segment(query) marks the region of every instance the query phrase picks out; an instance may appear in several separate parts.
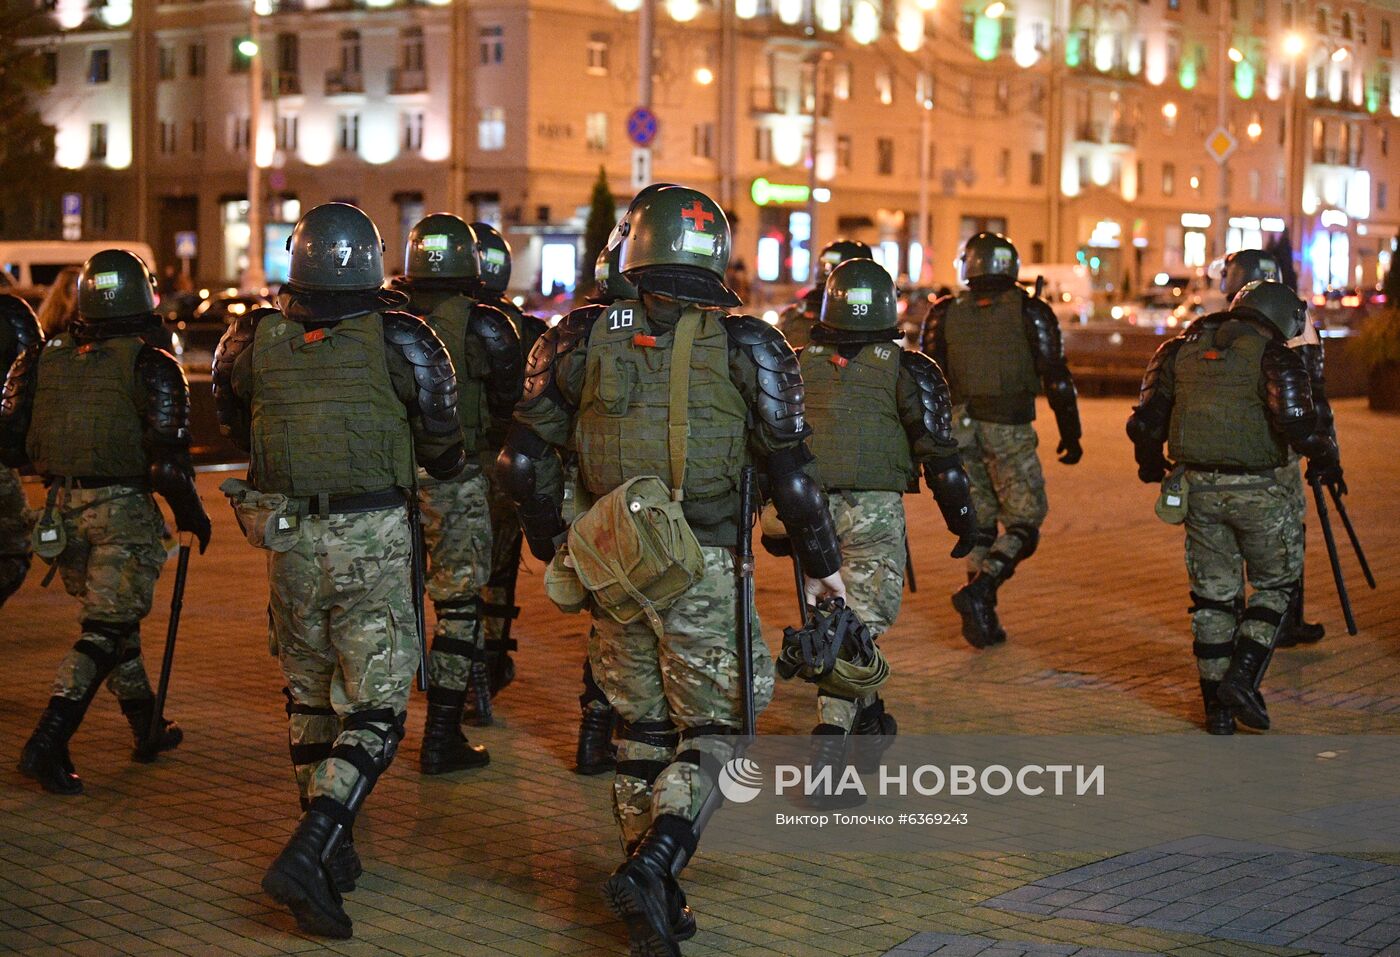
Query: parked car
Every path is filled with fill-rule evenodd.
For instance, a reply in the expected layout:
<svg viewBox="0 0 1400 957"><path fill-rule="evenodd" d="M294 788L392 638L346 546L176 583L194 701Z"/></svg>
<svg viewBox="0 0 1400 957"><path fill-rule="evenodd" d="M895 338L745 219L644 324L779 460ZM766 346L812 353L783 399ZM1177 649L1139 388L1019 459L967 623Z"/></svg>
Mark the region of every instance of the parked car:
<svg viewBox="0 0 1400 957"><path fill-rule="evenodd" d="M127 250L141 257L154 272L156 268L154 253L147 243L129 240L71 241L36 240L32 241L0 241L0 268L9 275L15 287L14 293L32 301L40 300L59 273L67 266L80 266L95 253L105 249L118 248Z"/></svg>
<svg viewBox="0 0 1400 957"><path fill-rule="evenodd" d="M161 310L166 326L174 336L177 356L188 373L208 373L212 366L213 353L229 323L253 310L273 305L265 296L243 294L234 289L216 291L204 298L194 294L181 294L161 302Z"/></svg>

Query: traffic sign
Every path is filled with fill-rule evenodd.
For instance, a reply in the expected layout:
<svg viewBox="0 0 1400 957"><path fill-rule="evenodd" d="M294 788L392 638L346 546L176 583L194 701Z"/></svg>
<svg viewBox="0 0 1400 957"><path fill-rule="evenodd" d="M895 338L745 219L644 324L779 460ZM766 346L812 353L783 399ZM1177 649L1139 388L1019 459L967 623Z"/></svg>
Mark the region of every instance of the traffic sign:
<svg viewBox="0 0 1400 957"><path fill-rule="evenodd" d="M652 155L650 149L643 147L633 149L632 160L632 186L633 190L639 190L650 184L652 180Z"/></svg>
<svg viewBox="0 0 1400 957"><path fill-rule="evenodd" d="M627 121L627 129L629 138L635 145L644 147L650 145L656 138L658 131L658 119L652 111L643 107L638 107L629 114Z"/></svg>
<svg viewBox="0 0 1400 957"><path fill-rule="evenodd" d="M64 193L62 196L62 215L66 217L69 216L75 216L80 217L82 209L82 195L79 193Z"/></svg>
<svg viewBox="0 0 1400 957"><path fill-rule="evenodd" d="M197 257L197 233L193 231L177 231L175 235L175 254L178 259L192 259Z"/></svg>
<svg viewBox="0 0 1400 957"><path fill-rule="evenodd" d="M1206 139L1205 146L1208 153L1219 163L1224 164L1238 147L1238 141L1229 131L1222 127L1217 127Z"/></svg>
<svg viewBox="0 0 1400 957"><path fill-rule="evenodd" d="M69 241L75 241L81 239L82 215L82 195L78 193L63 193L61 202L62 214L62 239Z"/></svg>

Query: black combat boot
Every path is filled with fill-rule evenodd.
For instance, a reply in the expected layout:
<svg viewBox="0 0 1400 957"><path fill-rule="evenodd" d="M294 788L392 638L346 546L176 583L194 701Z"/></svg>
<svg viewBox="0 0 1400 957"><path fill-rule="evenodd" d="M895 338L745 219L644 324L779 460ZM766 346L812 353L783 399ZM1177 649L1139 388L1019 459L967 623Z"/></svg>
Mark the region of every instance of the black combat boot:
<svg viewBox="0 0 1400 957"><path fill-rule="evenodd" d="M1235 717L1231 709L1219 701L1217 693L1220 682L1201 679L1200 685L1205 711L1205 728L1210 735L1233 735L1236 729Z"/></svg>
<svg viewBox="0 0 1400 957"><path fill-rule="evenodd" d="M132 730L134 741L133 760L144 763L153 762L158 753L173 749L183 741L183 733L178 724L161 716L162 730L156 741L150 743L146 740L155 706L154 698L120 699L120 707Z"/></svg>
<svg viewBox="0 0 1400 957"><path fill-rule="evenodd" d="M996 593L1001 581L1000 577L984 571L979 573L966 585L953 594L952 603L963 619L962 633L966 641L975 648L986 648L1005 641L1006 635L999 622L996 609Z"/></svg>
<svg viewBox="0 0 1400 957"><path fill-rule="evenodd" d="M676 871L694 854L695 838L690 822L675 815L662 815L655 820L632 850L629 857L604 884L604 893L612 910L628 925L631 957L680 957L679 941L694 934L694 920L675 877Z"/></svg>
<svg viewBox="0 0 1400 957"><path fill-rule="evenodd" d="M1217 690L1217 697L1222 704L1230 708L1237 719L1248 727L1258 730L1269 730L1270 722L1266 706L1259 687L1271 656L1271 649L1261 643L1242 637L1237 640L1236 648L1228 669Z"/></svg>
<svg viewBox="0 0 1400 957"><path fill-rule="evenodd" d="M616 750L611 742L614 725L614 712L606 704L590 703L582 706L577 748L575 772L582 775L597 775L616 768Z"/></svg>
<svg viewBox="0 0 1400 957"><path fill-rule="evenodd" d="M356 881L363 872L363 867L354 845L352 829L347 828L342 837L326 860L327 871L336 890L343 894L355 891ZM303 814L309 810L309 800L303 796L300 801Z"/></svg>
<svg viewBox="0 0 1400 957"><path fill-rule="evenodd" d="M62 795L77 795L83 793L83 785L80 778L75 772L67 748L68 741L80 723L89 699L77 700L56 696L51 698L32 735L23 748L18 768L22 774L37 781L46 792Z"/></svg>
<svg viewBox="0 0 1400 957"><path fill-rule="evenodd" d="M851 808L862 805L866 799L861 794L841 792L840 786L850 765L851 736L842 726L826 723L819 723L812 729L809 762L814 782L819 781L829 768L830 790L803 795L799 800L802 804L811 808L829 810Z"/></svg>
<svg viewBox="0 0 1400 957"><path fill-rule="evenodd" d="M465 723L480 727L492 726L493 722L492 696L490 672L486 660L478 659L472 661L469 666L465 704L462 714Z"/></svg>
<svg viewBox="0 0 1400 957"><path fill-rule="evenodd" d="M338 848L329 846L338 829L335 820L326 813L312 809L304 815L289 841L262 879L261 886L274 900L290 909L299 927L307 933L337 939L350 939L353 934L353 924L342 906L343 900L334 883L325 860L334 857Z"/></svg>
<svg viewBox="0 0 1400 957"><path fill-rule="evenodd" d="M897 731L897 722L885 709L883 700L876 696L873 702L861 705L852 730L855 764L861 773L870 774L875 772L884 753L894 742Z"/></svg>
<svg viewBox="0 0 1400 957"><path fill-rule="evenodd" d="M485 747L471 745L461 730L460 725L466 692L430 687L428 693L428 706L424 733L420 748L420 768L422 773L431 775L484 766L490 762L489 753Z"/></svg>

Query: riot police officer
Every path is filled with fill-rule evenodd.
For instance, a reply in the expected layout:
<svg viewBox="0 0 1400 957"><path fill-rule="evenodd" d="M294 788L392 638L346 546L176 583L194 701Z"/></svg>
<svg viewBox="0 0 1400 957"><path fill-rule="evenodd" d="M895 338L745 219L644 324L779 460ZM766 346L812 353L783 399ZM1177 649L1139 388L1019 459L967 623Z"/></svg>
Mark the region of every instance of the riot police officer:
<svg viewBox="0 0 1400 957"><path fill-rule="evenodd" d="M10 468L0 468L0 606L18 590L25 578L31 563L31 520L18 472ZM21 356L26 358L21 370L32 369L36 353L43 347L43 336L33 309L18 296L0 295L0 367L7 371L14 369ZM14 380L13 389L21 388L23 372ZM23 437L18 440L11 439L9 445L20 445Z"/></svg>
<svg viewBox="0 0 1400 957"><path fill-rule="evenodd" d="M1016 286L1020 258L1011 242L1001 234L980 233L969 239L959 260L960 278L968 290L935 302L920 334L924 349L946 373L954 405L954 427L973 490L973 501L981 527L968 560L968 584L953 595L953 603L963 620L963 637L980 649L1006 640L996 611L998 589L1038 547L1041 526L1048 509L1034 426L1036 393L1043 390L1057 422L1060 439L1057 450L1061 462L1070 466L1082 459L1081 431L1075 386L1066 363L1057 319L1047 304Z"/></svg>
<svg viewBox="0 0 1400 957"><path fill-rule="evenodd" d="M808 344L813 326L819 321L826 279L836 266L850 259L873 260L873 252L866 243L842 238L836 240L824 246L814 266L812 286L802 298L786 307L780 315L777 326L795 350Z"/></svg>
<svg viewBox="0 0 1400 957"><path fill-rule="evenodd" d="M139 749L152 723L155 701L140 653L139 624L150 611L155 583L167 554L162 540L163 521L151 493L158 492L170 506L179 529L197 537L202 552L210 538L210 522L197 493L189 453L189 393L184 374L175 358L145 341L160 331L152 276L143 260L131 253L113 248L97 253L84 264L79 286L79 319L41 348L23 351L7 382L1 431L13 442L6 451L8 464L19 465L27 458L49 489L39 535L41 554L55 565L68 592L82 601L81 636L58 669L49 703L21 755L20 770L53 794L80 794L84 788L69 759L67 745L103 680L117 697L138 746L137 759L150 760ZM180 728L161 716L164 728L155 750L174 748L183 740Z"/></svg>
<svg viewBox="0 0 1400 957"><path fill-rule="evenodd" d="M1283 282L1283 273L1277 259L1271 252L1260 250L1240 250L1223 257L1218 266L1222 291L1230 302L1249 283L1257 281ZM1319 429L1326 431L1336 444L1335 420L1325 390L1323 345L1312 322L1305 321L1300 334L1287 344L1299 354L1309 374L1313 401L1319 416ZM1295 601L1287 616L1274 647L1283 648L1315 643L1325 637L1325 628L1321 623L1309 622L1304 618L1305 589L1301 575ZM1300 522L1305 519L1307 508L1307 495L1295 455L1280 471L1280 478L1293 497ZM1335 468L1335 477L1341 489L1346 489L1339 462ZM1204 317L1191 327L1211 321L1213 317ZM1221 321L1222 313L1213 318L1215 322Z"/></svg>
<svg viewBox="0 0 1400 957"><path fill-rule="evenodd" d="M940 368L924 353L900 349L895 286L888 272L872 259L856 258L838 264L827 277L820 321L812 328L811 343L799 353L815 465L825 490L840 544L849 605L877 639L894 624L902 601L906 553L903 493L917 487L920 470L957 542L951 554L959 558L971 551L976 525L968 477L963 468L953 432L949 393ZM813 734L893 735L896 725L877 693L854 699L822 689L818 698L819 723Z"/></svg>
<svg viewBox="0 0 1400 957"><path fill-rule="evenodd" d="M271 640L285 675L291 756L305 812L289 841L264 876L262 886L276 901L289 907L303 931L337 939L353 935L340 892L352 889L361 867L350 837L355 817L379 777L390 765L402 736L409 689L420 656L416 641L407 496L415 484L415 463L439 482L455 478L466 466L461 423L456 410L457 386L449 354L425 322L396 308L407 297L385 289L380 232L360 209L335 202L313 208L298 222L289 240L290 274L275 308L242 316L227 330L214 358L213 380L220 425L234 442L250 452L248 481L224 483L250 541L269 550Z"/></svg>
<svg viewBox="0 0 1400 957"><path fill-rule="evenodd" d="M703 192L669 186L635 200L613 237L621 243L621 269L642 298L613 304L600 315L567 319L544 335L532 353L524 397L498 464L502 481L518 504L526 539L537 558L549 559L566 529L562 519L559 450L577 450L581 507L617 490L634 476L664 476L700 546L703 568L699 580L649 622L622 624L595 605L590 658L597 681L622 719L613 806L628 856L604 887L611 905L628 925L634 953L674 955L695 927L675 876L696 850L696 821L715 786L713 762L730 754L724 738L742 725L732 552L739 520L738 482L742 466L752 458L765 475L808 578L809 596L842 595L839 549L825 497L809 474L801 374L783 336L756 317L725 315L739 300L723 283L731 237L724 211ZM670 426L671 358L674 350L690 351L685 414L691 425L683 450ZM761 708L772 695L772 661L759 639L754 648L755 699ZM678 485L673 454L683 462Z"/></svg>
<svg viewBox="0 0 1400 957"><path fill-rule="evenodd" d="M1255 282L1243 287L1225 319L1197 336L1172 339L1161 346L1145 372L1140 401L1128 422L1142 482L1158 482L1173 471L1170 505L1185 512L1186 546L1187 568L1191 584L1193 642L1209 734L1233 734L1236 720L1256 729L1268 729L1270 721L1259 686L1301 577L1303 528L1292 498L1282 487L1279 470L1289 462L1289 448L1310 458L1309 469L1326 473L1337 465L1336 444L1321 430L1302 359L1285 344L1301 332L1307 308L1285 285L1275 282ZM1254 590L1245 596L1245 580ZM1164 441L1171 461L1161 452Z"/></svg>
<svg viewBox="0 0 1400 957"><path fill-rule="evenodd" d="M423 774L437 774L486 764L490 759L484 747L469 745L460 729L468 693L481 723L490 723L491 702L480 610L480 592L490 573L491 539L486 480L480 461L489 448L486 432L492 418L508 420L523 389L523 366L518 335L508 316L493 306L475 301L480 283L479 253L474 231L457 216L439 212L420 221L410 230L405 257L406 274L392 285L410 298L405 310L422 318L444 344L457 374L459 414L469 466L456 478L442 483L420 473L419 492L429 559L428 591L437 616L428 669L428 710L419 761Z"/></svg>
<svg viewBox="0 0 1400 957"><path fill-rule="evenodd" d="M492 561L489 579L481 594L487 666L493 696L514 678L514 666L510 654L518 642L510 636L512 622L519 614L514 598L521 556L522 540L520 528L513 504L497 485L492 465L505 439L510 417L493 417L488 432L488 447L482 457L482 465L487 474L492 537ZM508 294L512 268L512 249L500 232L488 222L471 223L479 244L482 278L481 302L498 308L509 317L518 334L523 364L535 343L548 327L545 321L520 309ZM471 695L466 708L470 723L489 723L489 715L484 720L476 711L477 695Z"/></svg>

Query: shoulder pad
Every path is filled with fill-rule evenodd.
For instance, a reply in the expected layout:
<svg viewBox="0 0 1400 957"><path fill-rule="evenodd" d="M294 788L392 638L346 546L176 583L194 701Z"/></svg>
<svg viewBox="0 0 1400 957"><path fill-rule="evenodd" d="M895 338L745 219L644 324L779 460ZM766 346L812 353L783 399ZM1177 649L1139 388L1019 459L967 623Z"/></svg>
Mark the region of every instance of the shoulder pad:
<svg viewBox="0 0 1400 957"><path fill-rule="evenodd" d="M725 317L724 326L731 342L757 366L757 382L759 389L757 414L778 434L805 435L807 430L805 422L805 391L799 362L789 343L776 328L753 316L739 315Z"/></svg>
<svg viewBox="0 0 1400 957"><path fill-rule="evenodd" d="M219 378L219 373L230 374L234 363L241 354L252 345L258 324L264 318L270 315L281 315L276 309L260 309L238 318L228 326L216 347L212 363L212 368L217 390Z"/></svg>
<svg viewBox="0 0 1400 957"><path fill-rule="evenodd" d="M173 356L147 343L138 353L136 363L137 376L147 390L146 419L152 429L163 438L184 440L188 438L189 403L188 385L183 370Z"/></svg>
<svg viewBox="0 0 1400 957"><path fill-rule="evenodd" d="M43 339L42 331L34 314L26 308L18 308L4 310L5 317L15 339L17 355L30 346L42 343Z"/></svg>
<svg viewBox="0 0 1400 957"><path fill-rule="evenodd" d="M415 366L430 366L446 356L446 350L441 341L424 320L405 312L395 310L382 312L385 342L392 346Z"/></svg>
<svg viewBox="0 0 1400 957"><path fill-rule="evenodd" d="M424 321L410 314L398 311L387 311L382 313L385 342L393 352L403 357L412 367L416 391L416 403L426 429L433 434L450 434L457 425L457 389L455 372L446 348L438 337Z"/></svg>
<svg viewBox="0 0 1400 957"><path fill-rule="evenodd" d="M944 437L951 434L951 401L945 377L936 362L924 353L906 349L900 354L901 369L909 373L915 383L922 411L923 424L926 431L935 436Z"/></svg>
<svg viewBox="0 0 1400 957"><path fill-rule="evenodd" d="M537 340L531 351L527 367L523 401L530 401L545 393L553 380L553 366L559 358L573 351L586 342L596 321L603 315L607 308L600 304L588 304L570 312L554 327L546 330Z"/></svg>
<svg viewBox="0 0 1400 957"><path fill-rule="evenodd" d="M511 351L518 352L520 337L507 315L497 307L487 303L478 302L472 308L468 323L468 331L482 340L486 347L488 354L494 358L502 356Z"/></svg>
<svg viewBox="0 0 1400 957"><path fill-rule="evenodd" d="M1049 304L1042 299L1032 297L1024 293L1023 307L1028 318L1038 325L1044 323L1058 326L1058 320Z"/></svg>

